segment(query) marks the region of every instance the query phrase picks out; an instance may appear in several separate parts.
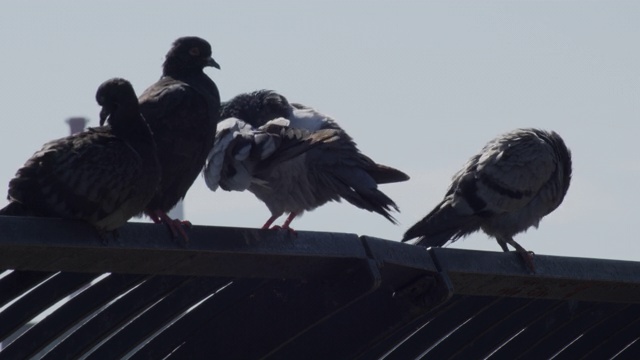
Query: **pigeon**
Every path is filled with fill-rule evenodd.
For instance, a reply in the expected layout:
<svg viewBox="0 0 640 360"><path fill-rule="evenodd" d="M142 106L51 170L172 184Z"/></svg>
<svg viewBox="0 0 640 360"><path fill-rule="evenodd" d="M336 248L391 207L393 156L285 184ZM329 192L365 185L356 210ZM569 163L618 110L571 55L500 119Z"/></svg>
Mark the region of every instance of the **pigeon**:
<svg viewBox="0 0 640 360"><path fill-rule="evenodd" d="M157 151L151 130L140 113L137 98L133 88L127 80L114 78L101 84L96 93L96 100L102 107L100 114L100 127L90 128L84 132L48 142L28 160L9 183L8 198L10 203L0 211L0 215L53 217L82 220L94 226L101 235L114 231L134 216L140 215L156 191L160 176L160 165L157 158Z"/></svg>
<svg viewBox="0 0 640 360"><path fill-rule="evenodd" d="M487 143L480 153L472 157L460 171L455 174L444 198L431 212L405 232L402 242L417 238L415 244L430 247L440 247L481 229L487 234L495 238L504 252L509 251L508 244L515 248L520 254L530 270L535 272L532 253L528 252L514 240L513 236L533 226L537 228L541 219L557 208L562 202L569 188L572 172L571 152L557 133L531 128L514 130L498 137Z"/></svg>
<svg viewBox="0 0 640 360"><path fill-rule="evenodd" d="M352 138L331 118L309 107L299 104L290 104L284 96L269 90L261 90L250 93L241 94L222 104L221 113L222 122L218 126L216 145L210 153L203 173L209 189L216 190L218 182L224 190L250 191L268 207L272 215L261 228L269 229L275 220L284 214L289 213L282 226L272 228L292 230L290 226L293 219L306 211L310 211L330 201L339 201L343 199L362 209L378 213L393 223L397 223L390 211L399 211L395 202L378 189L378 184L405 181L410 178L405 173L390 167L378 164L360 152ZM280 130L287 138L280 137L281 147L276 143L266 152L251 150L268 147L255 145L246 145L246 140L276 124L281 126ZM261 155L247 157L240 154L240 150L257 152ZM245 123L245 127L230 131L227 125ZM235 139L243 139L246 146L238 146ZM235 187L224 185L235 180Z"/></svg>
<svg viewBox="0 0 640 360"><path fill-rule="evenodd" d="M289 126L289 121L283 118L272 120L257 129L237 118L228 118L218 123L217 128L215 145L208 156L204 171L205 182L213 192L219 187L227 191L244 191L249 189L252 181L257 179L262 173L271 171L271 168L282 162L296 157L325 141L330 141L337 131L320 131L315 133L302 129L294 129Z"/></svg>
<svg viewBox="0 0 640 360"><path fill-rule="evenodd" d="M226 119L232 117L244 120L255 127L259 127L274 119L281 118L289 119L291 127L314 131L322 129L333 129L342 130L335 120L328 116L319 112L312 108L298 103L291 103L282 95L274 91L264 89L248 93L243 93L236 96L222 105L220 113L220 119ZM399 176L406 177L406 174ZM397 172L393 175L399 175Z"/></svg>
<svg viewBox="0 0 640 360"><path fill-rule="evenodd" d="M212 51L209 43L198 37L182 37L175 40L165 59L162 76L158 81L145 90L139 99L141 112L151 127L158 147L158 155L162 172L159 189L149 203L144 212L156 223L164 222L169 228L174 238L180 235L187 242L188 237L183 227L191 225L186 221L172 220L167 214L186 194L202 169L208 153L214 142L216 126L219 119L220 97L216 84L202 71L205 67L210 66L220 69L218 63L211 57Z"/></svg>

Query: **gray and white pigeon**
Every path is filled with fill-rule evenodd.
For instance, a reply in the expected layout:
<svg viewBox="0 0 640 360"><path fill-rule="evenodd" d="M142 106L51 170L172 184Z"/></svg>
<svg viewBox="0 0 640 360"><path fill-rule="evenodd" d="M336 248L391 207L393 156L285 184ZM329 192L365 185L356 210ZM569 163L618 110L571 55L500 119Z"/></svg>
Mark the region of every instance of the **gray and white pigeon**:
<svg viewBox="0 0 640 360"><path fill-rule="evenodd" d="M140 113L137 97L131 84L124 79L114 78L101 84L96 95L96 100L102 107L100 114L100 127L90 128L84 132L48 142L26 162L9 183L8 198L11 202L0 211L0 215L54 217L82 220L94 226L102 234L115 230L134 216L141 213L154 194L159 183L160 168L151 130Z"/></svg>
<svg viewBox="0 0 640 360"><path fill-rule="evenodd" d="M533 255L513 240L513 236L528 229L532 226L537 227L542 218L557 208L562 202L569 188L572 171L571 153L558 133L535 129L518 129L497 137L484 146L480 153L472 157L460 171L454 175L453 180L443 200L425 217L407 230L402 241L418 238L415 244L430 247L440 247L481 229L487 234L495 238L503 251L509 251L507 244L513 246L521 255L528 267L534 272Z"/></svg>
<svg viewBox="0 0 640 360"><path fill-rule="evenodd" d="M396 222L389 212L398 209L394 201L378 189L378 184L405 181L410 179L405 173L390 167L378 164L360 152L351 137L331 118L311 108L298 104L290 104L284 96L269 90L259 91L238 95L221 106L221 118L226 119L219 123L216 144L209 155L204 173L207 184L214 191L219 183L223 189L240 191L248 190L265 203L272 215L261 228L268 229L276 219L285 213L289 214L281 228L291 230L290 225L293 219L306 211L312 210L330 201L346 200L359 208L378 213L392 222ZM265 132L268 127L280 126L279 137L270 136L271 146L246 143L246 139ZM243 139L244 146L238 146L235 139ZM263 152L254 149L268 149Z"/></svg>
<svg viewBox="0 0 640 360"><path fill-rule="evenodd" d="M210 152L204 170L205 183L213 192L219 187L227 191L247 191L253 181L258 181L260 174L271 171L274 166L303 154L313 148L320 145L325 141L332 141L339 131L329 129L316 132L289 127L290 121L282 118L269 121L259 128L255 128L241 120L236 118L229 118L218 122L215 145Z"/></svg>
<svg viewBox="0 0 640 360"><path fill-rule="evenodd" d="M188 237L183 227L190 223L171 219L167 214L186 194L202 169L209 151L213 147L216 125L219 119L220 96L216 85L202 70L209 65L219 69L219 65L213 60L211 46L207 41L197 37L181 37L174 42L165 59L162 76L157 82L146 89L139 99L141 112L151 127L158 147L158 156L162 171L159 189L144 211L155 223L164 222L170 229L174 237L180 235L187 241Z"/></svg>

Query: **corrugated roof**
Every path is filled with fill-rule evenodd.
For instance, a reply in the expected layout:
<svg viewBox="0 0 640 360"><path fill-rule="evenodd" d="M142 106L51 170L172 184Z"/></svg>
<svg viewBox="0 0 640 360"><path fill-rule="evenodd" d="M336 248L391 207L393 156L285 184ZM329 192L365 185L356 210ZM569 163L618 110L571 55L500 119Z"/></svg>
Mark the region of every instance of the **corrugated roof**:
<svg viewBox="0 0 640 360"><path fill-rule="evenodd" d="M353 234L298 232L297 237L285 232L232 228L194 226L187 245L172 241L164 227L147 224L127 224L120 232L120 237L105 245L89 226L65 220L0 217L0 269L16 269L0 274L0 359L42 358L131 359L473 359L637 359L640 351L640 263L536 255L537 274L530 275L517 254L424 248Z"/></svg>

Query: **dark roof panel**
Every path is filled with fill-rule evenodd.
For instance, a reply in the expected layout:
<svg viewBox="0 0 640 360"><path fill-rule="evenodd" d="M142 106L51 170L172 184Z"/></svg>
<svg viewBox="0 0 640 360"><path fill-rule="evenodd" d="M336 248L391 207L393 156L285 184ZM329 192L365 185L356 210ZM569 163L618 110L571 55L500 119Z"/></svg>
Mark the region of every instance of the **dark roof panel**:
<svg viewBox="0 0 640 360"><path fill-rule="evenodd" d="M147 224L127 224L120 232L120 237L106 244L87 225L65 220L0 217L0 269L14 269L0 274L0 360L34 356L49 359L84 357L88 359L208 358L319 359L462 359L478 358L501 359L580 358L631 358L638 355L640 332L640 263L621 261L536 255L537 274L529 274L517 254L445 249L428 249L366 236L299 231L297 237L285 232L232 228L195 226L190 233L190 242L184 247L170 238L164 227Z"/></svg>

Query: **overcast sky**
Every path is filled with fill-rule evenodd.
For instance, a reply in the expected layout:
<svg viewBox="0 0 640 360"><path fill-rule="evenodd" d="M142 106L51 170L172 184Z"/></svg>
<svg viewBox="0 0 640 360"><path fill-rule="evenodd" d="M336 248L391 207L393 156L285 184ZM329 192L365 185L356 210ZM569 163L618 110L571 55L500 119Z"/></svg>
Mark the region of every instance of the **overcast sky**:
<svg viewBox="0 0 640 360"><path fill-rule="evenodd" d="M378 215L355 208L346 202L328 204L292 222L296 230L348 232L394 240L441 201L452 175L493 136L520 127L536 127L558 131L573 152L574 177L564 204L541 222L541 227L515 237L522 246L539 254L640 260L640 240L632 227L640 221L640 162L638 152L640 115L640 2L636 1L437 1L153 1L27 1L4 0L0 5L2 136L0 143L0 184L7 184L17 170L44 142L69 134L65 118L85 115L96 127L99 109L93 97L100 82L115 76L129 79L139 94L160 76L162 61L173 40L186 34L207 38L222 69L205 70L217 84L224 100L245 91L267 88L333 116L351 135L364 153L380 163L400 168L412 177L409 182L381 186L401 208L396 227ZM270 215L266 207L249 193L210 192L200 177L186 196L185 217L197 225L260 227ZM455 243L454 247L500 251L496 242L480 232Z"/></svg>

